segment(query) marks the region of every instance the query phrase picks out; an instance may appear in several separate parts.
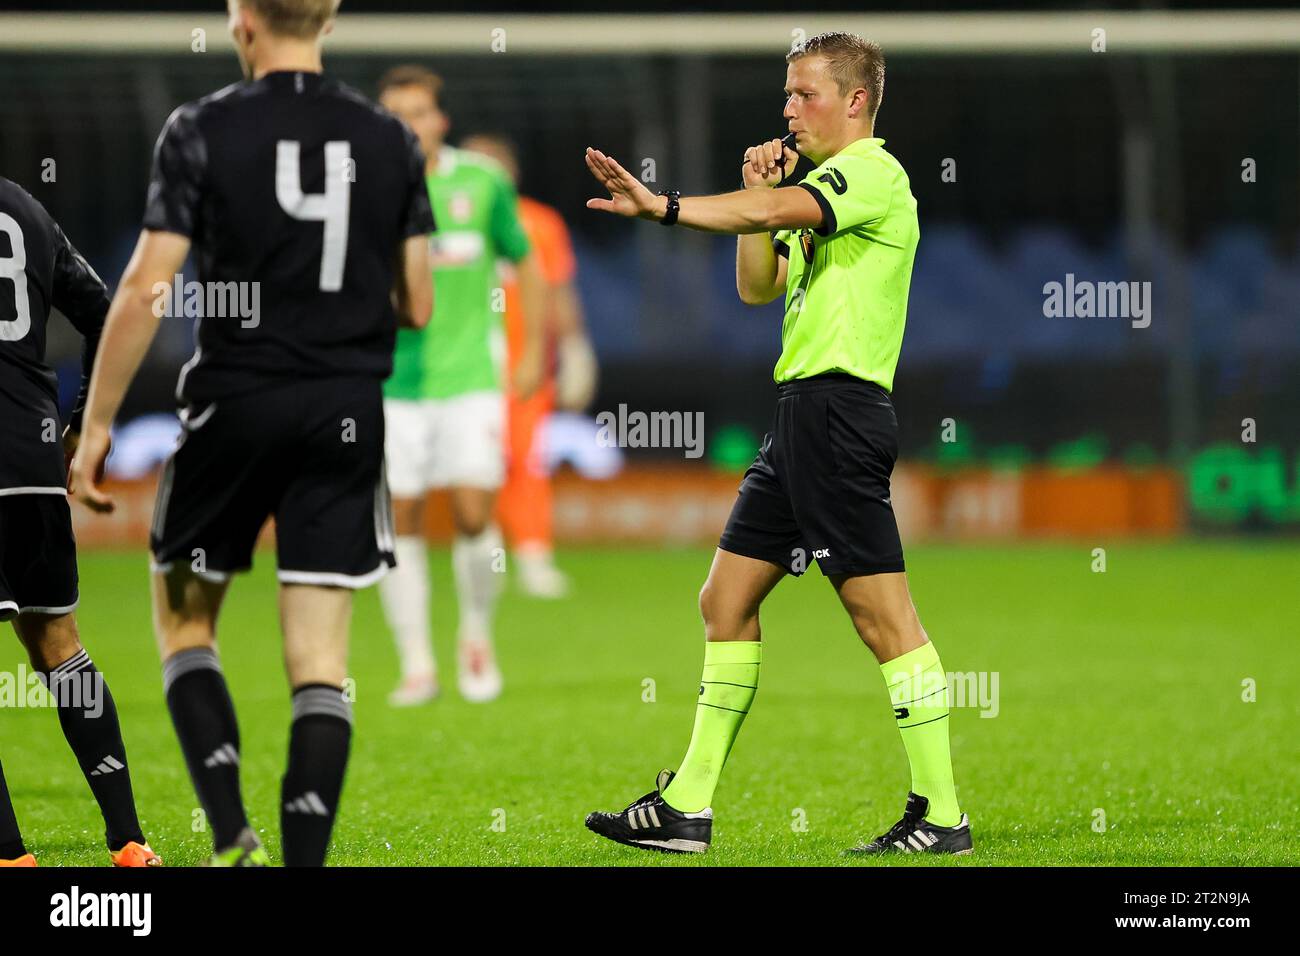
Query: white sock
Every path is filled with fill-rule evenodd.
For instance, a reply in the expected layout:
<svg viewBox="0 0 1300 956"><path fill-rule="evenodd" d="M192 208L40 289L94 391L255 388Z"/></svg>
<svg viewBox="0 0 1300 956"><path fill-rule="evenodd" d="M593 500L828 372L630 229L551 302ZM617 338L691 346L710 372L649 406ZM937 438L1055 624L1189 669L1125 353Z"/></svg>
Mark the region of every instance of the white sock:
<svg viewBox="0 0 1300 956"><path fill-rule="evenodd" d="M427 544L421 535L396 536L394 549L398 565L379 581L381 601L399 653L403 678L430 676L436 671L431 639L430 610L430 584L428 570Z"/></svg>
<svg viewBox="0 0 1300 956"><path fill-rule="evenodd" d="M504 553L500 531L494 524L475 536L457 535L453 545L453 564L459 605L460 627L459 640L490 640L493 611L500 591L503 575L497 569L504 571Z"/></svg>
<svg viewBox="0 0 1300 956"><path fill-rule="evenodd" d="M535 541L518 542L515 548L515 556L518 561L535 566L553 564L553 550L547 543Z"/></svg>

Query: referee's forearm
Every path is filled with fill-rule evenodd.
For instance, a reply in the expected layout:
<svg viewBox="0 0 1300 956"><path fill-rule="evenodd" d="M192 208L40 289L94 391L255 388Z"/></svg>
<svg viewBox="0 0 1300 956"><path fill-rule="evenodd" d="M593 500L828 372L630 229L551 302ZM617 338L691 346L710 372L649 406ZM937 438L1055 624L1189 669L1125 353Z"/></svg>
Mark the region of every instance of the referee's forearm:
<svg viewBox="0 0 1300 956"><path fill-rule="evenodd" d="M771 225L779 210L779 204L775 201L774 190L742 190L718 195L681 197L678 224L701 231L741 235L765 232L777 226Z"/></svg>

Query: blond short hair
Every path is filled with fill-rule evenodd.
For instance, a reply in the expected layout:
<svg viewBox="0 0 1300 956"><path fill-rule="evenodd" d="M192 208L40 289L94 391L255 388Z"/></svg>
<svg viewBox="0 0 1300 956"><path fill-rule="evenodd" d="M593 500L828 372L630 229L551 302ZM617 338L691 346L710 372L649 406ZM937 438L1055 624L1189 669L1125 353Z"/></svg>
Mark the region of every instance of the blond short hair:
<svg viewBox="0 0 1300 956"><path fill-rule="evenodd" d="M882 49L879 44L856 35L842 32L829 32L814 36L793 47L786 57L788 63L807 56L821 55L826 58L828 74L835 79L839 93L843 96L860 86L868 91L868 110L873 126L883 98L885 74L885 61Z"/></svg>
<svg viewBox="0 0 1300 956"><path fill-rule="evenodd" d="M341 0L227 0L232 7L237 5L250 9L265 21L268 29L275 34L303 39L312 39L319 35L326 23L337 15Z"/></svg>

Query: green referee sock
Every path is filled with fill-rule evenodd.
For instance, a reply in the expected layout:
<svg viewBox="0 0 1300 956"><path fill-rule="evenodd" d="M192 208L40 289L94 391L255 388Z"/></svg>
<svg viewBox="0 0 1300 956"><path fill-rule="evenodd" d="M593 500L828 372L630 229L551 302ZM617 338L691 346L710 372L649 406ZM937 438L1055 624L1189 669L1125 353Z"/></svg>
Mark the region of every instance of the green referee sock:
<svg viewBox="0 0 1300 956"><path fill-rule="evenodd" d="M927 643L881 665L911 769L911 791L929 800L928 821L939 826L954 827L961 817L955 792L949 744L948 691L947 677L933 644Z"/></svg>
<svg viewBox="0 0 1300 956"><path fill-rule="evenodd" d="M728 755L756 693L762 650L761 643L756 641L733 641L729 642L706 642L704 667L692 738L686 755L677 774L661 796L668 805L681 812L698 812L709 806Z"/></svg>

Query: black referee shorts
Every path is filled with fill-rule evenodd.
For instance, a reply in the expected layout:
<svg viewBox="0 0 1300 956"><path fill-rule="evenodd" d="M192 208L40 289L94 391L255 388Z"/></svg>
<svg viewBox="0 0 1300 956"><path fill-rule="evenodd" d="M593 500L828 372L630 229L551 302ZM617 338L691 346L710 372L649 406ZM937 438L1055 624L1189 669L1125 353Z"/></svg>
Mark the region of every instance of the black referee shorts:
<svg viewBox="0 0 1300 956"><path fill-rule="evenodd" d="M0 621L7 621L21 613L64 614L74 610L78 602L78 575L75 544L68 501L62 494L17 494L0 496Z"/></svg>
<svg viewBox="0 0 1300 956"><path fill-rule="evenodd" d="M236 398L188 407L182 415L183 430L176 450L165 466L155 504L151 543L155 567L165 571L175 563L187 563L198 576L218 581L251 566L254 545L268 517L274 516L280 582L359 588L371 585L394 565L391 507L383 471L384 425L381 382L373 379L300 380Z"/></svg>
<svg viewBox="0 0 1300 956"><path fill-rule="evenodd" d="M780 384L773 428L764 438L759 454L745 475L719 545L722 550L776 564L799 576L814 559L824 575L862 575L904 571L902 546L891 502L889 479L898 454L898 424L889 394L880 386L847 374L830 373Z"/></svg>

